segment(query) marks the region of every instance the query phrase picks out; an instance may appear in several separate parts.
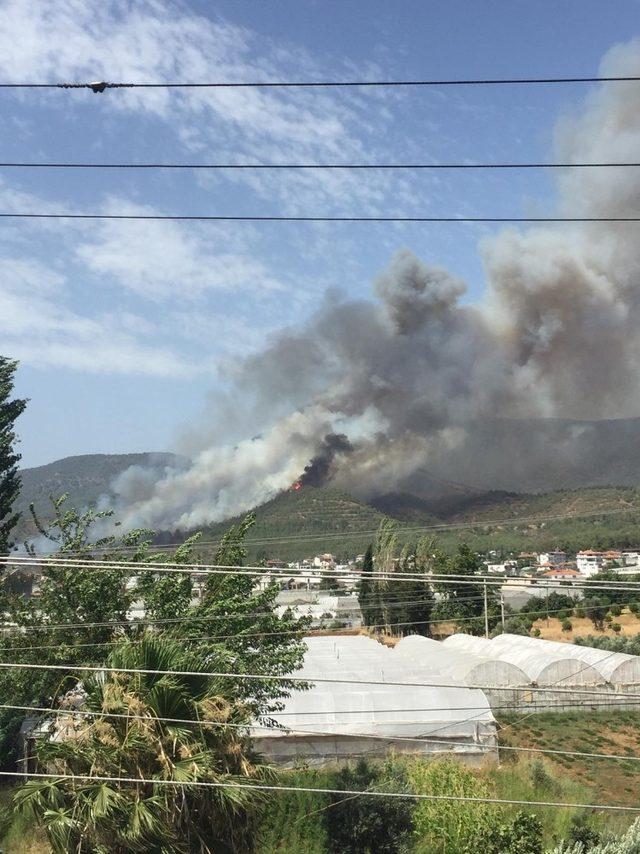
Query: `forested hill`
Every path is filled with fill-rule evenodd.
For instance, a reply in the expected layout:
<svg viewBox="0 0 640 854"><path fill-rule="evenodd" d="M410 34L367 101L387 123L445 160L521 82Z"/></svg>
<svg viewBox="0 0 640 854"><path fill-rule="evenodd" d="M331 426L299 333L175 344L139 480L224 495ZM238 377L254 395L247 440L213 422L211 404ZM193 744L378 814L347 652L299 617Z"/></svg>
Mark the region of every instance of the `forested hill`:
<svg viewBox="0 0 640 854"><path fill-rule="evenodd" d="M463 495L442 504L402 495L397 502L391 494L376 502L378 508L335 490L304 487L299 491L287 491L256 509L257 523L249 536L250 556L291 559L330 551L339 558L355 555L366 548L382 518L395 518L399 524L401 539L407 541L423 534L433 535L444 548L452 549L463 539L479 551L544 549L561 545L572 551L589 546L604 547L640 544L640 490L629 487L609 487L568 490L532 495L497 492ZM212 540L220 536L228 525L229 521L208 527L204 540ZM437 526L442 524L463 526L441 530Z"/></svg>
<svg viewBox="0 0 640 854"><path fill-rule="evenodd" d="M289 559L302 555L330 552L344 559L365 549L386 515L365 502L333 489L306 486L298 491L290 490L282 493L256 509L256 523L249 536L252 556ZM208 527L204 540L216 539L228 528L230 523L239 521L241 517Z"/></svg>
<svg viewBox="0 0 640 854"><path fill-rule="evenodd" d="M257 522L248 539L252 542L250 556L290 559L328 552L347 557L363 551L383 518L397 519L406 539L419 535L418 526L424 526L424 533L434 533L443 547L452 548L462 538L480 550L496 549L519 550L542 549L557 545L569 548L640 545L640 490L633 487L597 487L529 494L495 491L481 492L456 485L446 495L430 497L388 493L367 502L333 489L305 486L298 491L285 491L256 509ZM23 487L18 507L25 514L16 533L18 540L30 532L27 507L34 500L41 516L48 517L49 496L68 492L70 504L82 508L109 494L112 480L131 465L151 466L160 470L167 465L180 465L181 459L170 454L141 453L121 455L86 455L67 458L44 466L22 470ZM216 540L234 519L206 527L204 540ZM470 527L435 532L432 527L441 524L463 524ZM566 517L538 522L532 517Z"/></svg>

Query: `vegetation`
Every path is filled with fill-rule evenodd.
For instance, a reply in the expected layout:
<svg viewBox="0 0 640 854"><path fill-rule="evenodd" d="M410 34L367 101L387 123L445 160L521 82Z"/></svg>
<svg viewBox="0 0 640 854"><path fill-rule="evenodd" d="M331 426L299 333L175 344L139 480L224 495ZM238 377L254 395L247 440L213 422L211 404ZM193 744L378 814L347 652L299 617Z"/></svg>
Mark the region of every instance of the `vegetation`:
<svg viewBox="0 0 640 854"><path fill-rule="evenodd" d="M256 796L244 789L221 789L185 788L150 783L124 784L88 780L88 776L119 777L182 782L187 781L225 783L264 778L264 769L253 761L244 727L249 723L247 705L235 697L229 681L205 675L212 665L211 656L189 651L178 640L146 634L139 640L125 640L107 657L107 666L117 668L203 672L202 676L168 676L160 674L109 673L105 678L84 679L85 708L98 716L73 721L63 741L45 741L37 753L42 764L63 774L81 777L77 782L30 779L14 797L18 808L34 817L45 826L54 851L104 851L121 852L169 849L178 853L199 850L246 850L251 836L251 806ZM169 717L181 721L171 724L158 719Z"/></svg>
<svg viewBox="0 0 640 854"><path fill-rule="evenodd" d="M378 531L375 547L370 543L364 555L361 578L359 582L357 592L365 626L377 628L396 635L417 634L430 635L434 598L427 576L431 561L433 542L426 537L405 546L399 552L398 525L390 520L383 520ZM403 581L400 589L392 579L395 572L424 576L424 581L419 578Z"/></svg>
<svg viewBox="0 0 640 854"><path fill-rule="evenodd" d="M470 579L481 574L485 570L480 557L470 549L466 543L461 543L454 555L450 556L440 549L436 551L431 565L435 573L453 576L447 584L435 584L434 587L441 597L434 608L433 614L436 619L453 621L462 631L472 634L483 634L485 630L484 615L486 596L489 630L495 629L500 619L500 608L493 588L486 588L481 582L469 583Z"/></svg>
<svg viewBox="0 0 640 854"><path fill-rule="evenodd" d="M570 845L581 839L595 845L606 828L602 816L594 817L579 810L532 810L515 806L447 800L415 800L393 803L382 798L346 798L336 795L289 792L282 794L269 810L265 810L259 824L257 853L262 854L310 852L317 854L397 852L420 854L474 854L479 851L489 854L541 854L555 847L562 840ZM408 792L413 794L524 800L558 800L584 802L593 795L588 788L568 778L562 769L542 761L511 761L502 765L473 769L452 758L427 758L412 756L393 756L383 761L359 760L356 765L344 769L300 770L285 776L287 785L300 787Z"/></svg>
<svg viewBox="0 0 640 854"><path fill-rule="evenodd" d="M303 556L332 551L342 559L363 552L383 519L392 518L399 522L400 543L404 545L415 537L413 533L403 533L405 526L432 525L441 522L467 522L473 525L464 531L443 531L439 536L440 547L448 554L453 554L462 540L474 551L506 554L560 547L570 552L590 545L595 548L635 546L640 519L640 490L632 487L599 487L559 490L538 494L520 494L492 491L426 501L410 496L394 496L369 504L333 489L306 486L300 490L283 492L257 509L258 520L247 541L249 559L253 562L261 558L297 559ZM84 508L109 492L112 480L131 465L158 466L179 465L185 461L168 454L142 454L138 455L87 455L68 458L49 465L22 471L23 492L16 509L24 511L33 500L41 511L50 496L67 492L74 506ZM204 533L204 540L216 539L237 520L210 526ZM296 534L296 541L266 547L259 541L272 537L279 538ZM562 516L566 514L568 518L537 522L528 520L536 516ZM21 524L20 535L34 532ZM491 520L512 520L497 524ZM169 543L168 534L161 538Z"/></svg>
<svg viewBox="0 0 640 854"><path fill-rule="evenodd" d="M24 410L26 404L25 400L12 398L15 372L17 363L0 356L0 555L7 554L12 545L10 537L12 531L19 519L20 513L14 506L20 490L20 478L17 467L21 456L15 451L16 437L14 427L17 419Z"/></svg>
<svg viewBox="0 0 640 854"><path fill-rule="evenodd" d="M304 648L300 640L307 622L274 612L275 584L256 592L251 576L208 575L201 597L194 603L192 573L159 574L160 562L192 563L195 538L167 556L152 553L148 532L134 531L118 539L111 535L94 542L90 536L95 525L107 522L111 512L75 511L62 497L53 504L54 520L45 526L34 514L34 523L63 556L83 557L93 565L83 570L72 564L45 567L38 603L7 595L3 604L15 623L27 631L6 636L2 643L16 661L56 665L60 670L5 670L0 673L0 689L16 704L57 707L66 690L78 691L78 673L67 665L93 664L124 668L226 673L244 672L274 676L290 674L301 664ZM180 781L224 782L264 776L266 771L252 755L244 728L250 719L268 718L297 683L265 680L257 683L231 676L172 676L119 673L82 681L87 705L98 717L73 722L74 738L41 741L37 756L43 765L78 775L94 774ZM181 790L168 786L76 782L72 788L63 781L28 781L16 794L17 807L43 824L54 851L161 851L165 840L171 851L214 850L248 851L255 795L242 789ZM243 540L254 521L251 515L225 535L216 560L229 566L240 566L245 556ZM131 622L121 627L133 598L141 598L151 617L161 622L171 613L166 627L157 624L153 632ZM4 765L13 765L16 721L4 712ZM97 546L106 550L108 566L90 557ZM116 566L126 558L141 566L138 571ZM163 715L200 724L159 722ZM114 713L126 715L121 723L107 716Z"/></svg>

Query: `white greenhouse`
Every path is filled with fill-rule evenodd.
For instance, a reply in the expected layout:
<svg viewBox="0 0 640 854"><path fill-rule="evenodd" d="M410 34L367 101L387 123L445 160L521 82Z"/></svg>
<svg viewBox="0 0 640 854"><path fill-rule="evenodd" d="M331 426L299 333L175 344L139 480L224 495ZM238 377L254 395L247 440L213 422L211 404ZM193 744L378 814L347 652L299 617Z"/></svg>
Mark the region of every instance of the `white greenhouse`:
<svg viewBox="0 0 640 854"><path fill-rule="evenodd" d="M568 643L557 642L517 635L504 634L500 637L507 639L514 646L519 646L543 652L548 655L565 658L569 657L594 668L600 675L603 681L607 682L614 686L625 686L640 685L640 657L636 656Z"/></svg>
<svg viewBox="0 0 640 854"><path fill-rule="evenodd" d="M401 640L394 649L394 654L410 657L414 664L434 669L444 676L468 686L525 686L531 683L526 673L517 666L508 662L479 655L470 651L417 635L409 635Z"/></svg>
<svg viewBox="0 0 640 854"><path fill-rule="evenodd" d="M278 764L291 766L303 762L316 765L344 761L353 757L382 755L389 750L428 754L452 751L470 761L481 760L497 746L496 725L488 700L483 691L466 687L443 687L453 681L425 664L417 664L408 656L363 636L308 637L303 668L295 673L313 683L309 690L295 690L284 703L284 708L271 716L281 728L255 727L253 732L256 748ZM314 682L314 678L337 681Z"/></svg>
<svg viewBox="0 0 640 854"><path fill-rule="evenodd" d="M530 683L540 686L550 687L556 685L565 687L602 684L607 681L598 670L587 662L583 662L570 655L556 652L547 651L543 648L518 643L513 639L521 636L505 635L498 636L490 640L464 635L454 635L444 640L443 645L458 650L509 663L517 667L526 674Z"/></svg>

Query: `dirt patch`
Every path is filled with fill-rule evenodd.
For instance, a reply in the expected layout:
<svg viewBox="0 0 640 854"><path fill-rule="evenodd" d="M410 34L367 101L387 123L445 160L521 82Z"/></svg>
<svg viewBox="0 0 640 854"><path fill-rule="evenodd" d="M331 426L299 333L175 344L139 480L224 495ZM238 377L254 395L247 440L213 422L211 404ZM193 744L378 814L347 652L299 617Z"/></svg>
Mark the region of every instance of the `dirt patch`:
<svg viewBox="0 0 640 854"><path fill-rule="evenodd" d="M602 632L596 630L588 618L569 617L573 627L571 632L562 632L561 623L557 618L551 617L547 619L537 620L533 625L540 630L540 637L549 640L571 642L578 636L592 635L601 637L632 636L640 633L640 620L637 615L624 611L620 616L613 619L621 625L621 631L617 633L608 628Z"/></svg>

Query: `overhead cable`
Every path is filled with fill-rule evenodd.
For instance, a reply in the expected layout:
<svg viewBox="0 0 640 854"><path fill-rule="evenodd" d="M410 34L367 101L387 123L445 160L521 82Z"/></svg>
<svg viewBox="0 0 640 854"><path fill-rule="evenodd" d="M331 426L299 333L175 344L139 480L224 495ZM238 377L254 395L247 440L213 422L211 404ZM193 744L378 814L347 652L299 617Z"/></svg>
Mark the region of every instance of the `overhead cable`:
<svg viewBox="0 0 640 854"><path fill-rule="evenodd" d="M230 222L290 222L311 223L315 222L358 223L458 223L463 224L486 223L512 223L516 224L555 223L640 223L640 216L617 217L613 216L464 216L308 216L282 215L199 215L121 214L75 213L60 212L56 213L2 212L0 218L11 219L102 221L137 221Z"/></svg>
<svg viewBox="0 0 640 854"><path fill-rule="evenodd" d="M640 807L608 804L591 804L555 801L534 801L473 796L440 795L406 792L391 792L372 790L357 790L242 783L232 782L217 782L194 780L187 781L162 778L151 778L116 776L49 773L45 772L26 772L0 771L0 776L15 778L36 779L47 779L55 781L86 782L107 782L121 784L170 786L171 787L221 789L225 788L274 792L303 792L317 794L329 794L425 801L435 801L516 805L526 807L544 807L640 813Z"/></svg>
<svg viewBox="0 0 640 854"><path fill-rule="evenodd" d="M340 734L340 729L324 730L301 728L293 724L285 729L257 722L239 723L215 720L175 718L168 717L67 708L53 708L4 704L0 704L0 709L44 713L48 715L73 716L143 722L212 727L274 731L281 732L285 735L309 735L334 737ZM460 742L447 739L433 739L429 735L413 736L350 732L350 737L388 742L406 742L425 743L485 750L563 756L586 759L640 762L640 757L626 754L614 754L493 744L478 742ZM393 725L425 724L424 719L404 720L393 719ZM427 708L423 711L454 711L456 707ZM388 725L386 721L368 722L367 726L375 725L384 726ZM376 709L376 714L397 711ZM361 710L357 714L368 714ZM333 715L342 714L334 710Z"/></svg>
<svg viewBox="0 0 640 854"><path fill-rule="evenodd" d="M451 78L447 79L427 78L405 79L347 80L295 81L224 81L202 82L112 82L102 81L80 82L8 82L0 83L1 89L86 89L96 93L102 93L107 90L120 89L232 89L255 88L259 89L302 88L378 88L461 86L523 85L581 84L594 83L639 82L640 77L629 75L621 76L615 75L581 76L518 77L488 78Z"/></svg>
<svg viewBox="0 0 640 854"><path fill-rule="evenodd" d="M128 162L69 162L47 161L34 162L16 161L0 162L0 168L49 169L89 169L110 170L129 169L152 170L160 169L175 170L486 170L553 169L618 168L633 168L640 167L640 162L633 161L617 162L492 162L472 163L468 162L420 163L295 163L191 163L157 162L134 163Z"/></svg>
<svg viewBox="0 0 640 854"><path fill-rule="evenodd" d="M309 675L303 676L291 674L283 675L276 675L215 671L191 671L120 667L108 665L83 665L0 662L0 669L52 670L57 671L76 672L123 673L129 674L228 679L235 679L264 682L292 682L308 684L374 685L391 687L434 688L452 688L470 690L515 691L572 694L605 698L626 699L638 700L638 695L630 692L614 692L579 687L559 688L554 684L550 686L538 686L530 685L517 687L511 686L481 685L467 686L459 683L433 682L399 682L391 680L336 678ZM577 674L570 674L566 679Z"/></svg>

